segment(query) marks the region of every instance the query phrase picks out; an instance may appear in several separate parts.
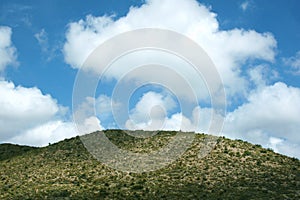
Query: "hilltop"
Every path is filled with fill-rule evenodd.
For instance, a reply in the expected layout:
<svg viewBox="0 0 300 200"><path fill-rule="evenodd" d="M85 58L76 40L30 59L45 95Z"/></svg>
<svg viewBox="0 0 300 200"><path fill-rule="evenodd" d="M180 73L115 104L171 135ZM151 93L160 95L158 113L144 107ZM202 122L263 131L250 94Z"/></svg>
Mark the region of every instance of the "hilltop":
<svg viewBox="0 0 300 200"><path fill-rule="evenodd" d="M203 158L199 158L199 151L205 139L213 136L202 134L196 134L194 142L180 158L166 167L154 171L138 173L118 171L107 166L98 161L87 151L79 137L68 139L42 148L38 148L8 144L0 144L0 199L161 199L287 199L300 199L300 160L278 154L269 149L240 140L232 140L221 137L216 138L216 144L210 153ZM157 150L168 143L177 132L161 131L156 135L149 138L136 138L126 134L120 130L106 130L105 135L120 148L136 152L145 153Z"/></svg>

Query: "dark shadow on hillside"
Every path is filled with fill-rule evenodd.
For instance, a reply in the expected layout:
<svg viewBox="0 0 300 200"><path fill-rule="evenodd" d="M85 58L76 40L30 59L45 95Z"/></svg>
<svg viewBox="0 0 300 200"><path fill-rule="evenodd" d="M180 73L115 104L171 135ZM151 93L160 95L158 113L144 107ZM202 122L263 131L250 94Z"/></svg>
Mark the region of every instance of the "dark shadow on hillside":
<svg viewBox="0 0 300 200"><path fill-rule="evenodd" d="M25 146L12 144L4 143L6 144L0 144L0 161L10 159L17 156L20 156L27 153L28 152L35 149L39 149L36 147Z"/></svg>

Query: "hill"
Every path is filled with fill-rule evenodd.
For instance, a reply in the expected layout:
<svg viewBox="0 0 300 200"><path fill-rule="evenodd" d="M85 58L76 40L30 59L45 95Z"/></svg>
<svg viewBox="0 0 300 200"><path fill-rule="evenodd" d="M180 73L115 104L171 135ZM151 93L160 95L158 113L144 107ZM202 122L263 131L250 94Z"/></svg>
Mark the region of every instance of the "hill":
<svg viewBox="0 0 300 200"><path fill-rule="evenodd" d="M211 136L203 134L196 134L196 138L188 150L178 159L166 167L155 171L139 173L117 171L99 162L86 150L79 137L69 139L41 148L37 148L7 144L0 144L0 199L300 199L300 160L292 158L275 153L270 149L264 149L259 145L255 145L239 140L230 140L223 137L219 137L215 146L211 152L203 158L199 158L198 154L204 139ZM137 152L151 152L167 144L176 132L161 131L155 136L148 138L136 138L126 134L120 130L108 130L104 132L112 142L121 148Z"/></svg>

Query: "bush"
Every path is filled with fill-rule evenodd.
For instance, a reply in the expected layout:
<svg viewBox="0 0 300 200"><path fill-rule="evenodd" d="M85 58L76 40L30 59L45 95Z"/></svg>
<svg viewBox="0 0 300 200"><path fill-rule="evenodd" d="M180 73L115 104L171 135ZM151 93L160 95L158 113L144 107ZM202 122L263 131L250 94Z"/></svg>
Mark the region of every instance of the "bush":
<svg viewBox="0 0 300 200"><path fill-rule="evenodd" d="M263 149L259 152L263 153L267 153L267 150L265 149Z"/></svg>
<svg viewBox="0 0 300 200"><path fill-rule="evenodd" d="M256 164L259 166L261 166L261 161L259 160L257 160Z"/></svg>
<svg viewBox="0 0 300 200"><path fill-rule="evenodd" d="M135 190L139 190L143 189L143 186L139 184L137 185L132 186L132 189Z"/></svg>
<svg viewBox="0 0 300 200"><path fill-rule="evenodd" d="M245 151L243 155L244 156L250 156L251 154L251 152L247 151Z"/></svg>
<svg viewBox="0 0 300 200"><path fill-rule="evenodd" d="M255 144L255 147L261 148L263 147L259 144Z"/></svg>
<svg viewBox="0 0 300 200"><path fill-rule="evenodd" d="M69 197L71 194L71 192L67 190L59 190L55 191L52 191L52 194L50 194L51 196L56 197Z"/></svg>

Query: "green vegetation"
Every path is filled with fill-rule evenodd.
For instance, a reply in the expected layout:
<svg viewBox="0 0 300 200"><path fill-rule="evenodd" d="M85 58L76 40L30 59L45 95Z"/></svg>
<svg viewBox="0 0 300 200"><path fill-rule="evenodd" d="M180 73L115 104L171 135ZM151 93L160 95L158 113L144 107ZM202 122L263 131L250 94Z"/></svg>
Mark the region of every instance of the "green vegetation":
<svg viewBox="0 0 300 200"><path fill-rule="evenodd" d="M41 148L37 148L5 144L0 145L0 199L300 199L300 160L284 156L263 148L259 145L255 145L239 140L230 140L223 137L218 138L216 145L210 154L200 159L198 155L204 140L211 135L197 134L194 142L184 155L166 167L156 171L139 173L124 172L115 170L99 162L90 155L84 147L79 137L69 139ZM167 144L176 132L161 131L157 135L147 138L137 138L130 136L119 130L110 130L105 132L108 138L120 148L142 153L154 151Z"/></svg>
<svg viewBox="0 0 300 200"><path fill-rule="evenodd" d="M28 152L34 149L36 149L35 147L23 146L19 145L7 144L1 144L0 147L0 161L15 157L15 156L19 156Z"/></svg>

